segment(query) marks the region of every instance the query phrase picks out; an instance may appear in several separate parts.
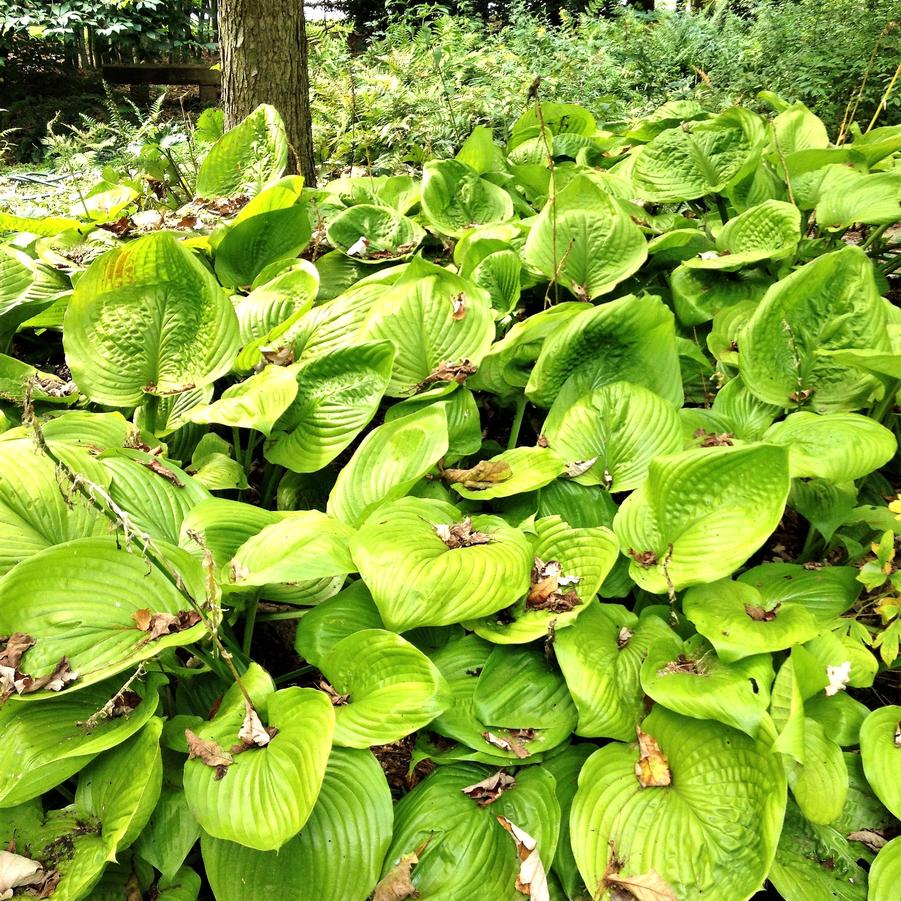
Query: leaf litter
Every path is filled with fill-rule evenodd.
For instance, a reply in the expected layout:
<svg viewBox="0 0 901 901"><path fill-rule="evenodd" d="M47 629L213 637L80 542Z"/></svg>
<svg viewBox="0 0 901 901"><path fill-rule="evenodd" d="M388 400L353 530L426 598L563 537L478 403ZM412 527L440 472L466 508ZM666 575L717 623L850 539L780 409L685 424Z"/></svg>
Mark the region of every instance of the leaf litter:
<svg viewBox="0 0 901 901"><path fill-rule="evenodd" d="M668 759L652 736L644 732L638 726L636 727L639 749L639 758L635 765L635 774L642 788L670 786L672 779Z"/></svg>

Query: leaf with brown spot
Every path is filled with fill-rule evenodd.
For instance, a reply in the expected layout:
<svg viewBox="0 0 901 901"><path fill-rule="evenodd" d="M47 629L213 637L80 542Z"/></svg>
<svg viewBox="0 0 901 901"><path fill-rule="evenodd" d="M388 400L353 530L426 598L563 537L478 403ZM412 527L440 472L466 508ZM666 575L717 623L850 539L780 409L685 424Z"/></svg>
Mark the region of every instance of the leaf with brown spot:
<svg viewBox="0 0 901 901"><path fill-rule="evenodd" d="M402 856L399 861L385 876L377 885L371 901L401 901L419 896L416 888L411 879L412 869L419 863L418 855L414 852Z"/></svg>
<svg viewBox="0 0 901 901"><path fill-rule="evenodd" d="M751 619L757 622L770 622L775 620L778 612L781 607L781 603L777 603L771 610L760 606L755 606L748 604L744 605L745 612Z"/></svg>
<svg viewBox="0 0 901 901"><path fill-rule="evenodd" d="M441 473L442 479L451 484L459 484L470 490L484 490L495 484L506 481L512 477L512 469L506 461L498 461L484 460L469 469L444 469Z"/></svg>
<svg viewBox="0 0 901 901"><path fill-rule="evenodd" d="M636 727L640 756L635 765L636 776L642 787L663 787L671 784L671 774L667 758L663 753L656 741L651 735L642 731L640 727Z"/></svg>
<svg viewBox="0 0 901 901"><path fill-rule="evenodd" d="M188 747L189 759L199 759L203 763L216 771L216 781L221 780L226 774L227 768L234 763L232 756L226 753L215 741L202 739L189 729L185 729L185 735Z"/></svg>
<svg viewBox="0 0 901 901"><path fill-rule="evenodd" d="M605 887L611 888L611 899L617 901L627 901L632 898L638 901L678 901L677 897L669 884L655 871L651 868L647 873L631 876L621 876L617 873L608 873L604 878Z"/></svg>
<svg viewBox="0 0 901 901"><path fill-rule="evenodd" d="M477 783L464 787L461 791L481 807L488 806L498 799L504 791L515 786L515 779L502 769Z"/></svg>

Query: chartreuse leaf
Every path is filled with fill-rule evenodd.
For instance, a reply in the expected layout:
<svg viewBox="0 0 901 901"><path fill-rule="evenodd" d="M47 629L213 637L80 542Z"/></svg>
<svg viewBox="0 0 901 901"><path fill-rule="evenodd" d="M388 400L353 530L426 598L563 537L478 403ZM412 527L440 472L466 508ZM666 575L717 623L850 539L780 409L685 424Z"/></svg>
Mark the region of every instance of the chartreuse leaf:
<svg viewBox="0 0 901 901"><path fill-rule="evenodd" d="M843 412L863 407L880 384L875 377L852 365L842 363L827 352L859 349L890 350L883 305L874 278L872 264L860 247L847 246L841 250L821 256L797 270L771 287L752 316L739 345L739 364L744 383L761 400L784 408L806 403L817 412Z"/></svg>
<svg viewBox="0 0 901 901"><path fill-rule="evenodd" d="M335 745L362 748L394 742L425 726L448 707L451 698L447 683L430 659L401 636L381 629L364 629L341 640L328 651L318 666L338 694L347 696L347 703L336 706Z"/></svg>
<svg viewBox="0 0 901 901"><path fill-rule="evenodd" d="M646 482L623 502L613 523L622 550L631 556L630 575L641 588L658 593L728 576L762 545L780 521L790 485L785 449L763 444L740 447L713 447L658 457L651 462Z"/></svg>
<svg viewBox="0 0 901 901"><path fill-rule="evenodd" d="M648 696L670 710L693 718L715 720L740 730L753 738L757 737L761 723L769 704L769 690L774 677L771 656L766 654L756 655L731 664L722 661L707 642L701 636L694 636L681 643L671 640L654 642L641 668L641 687Z"/></svg>
<svg viewBox="0 0 901 901"><path fill-rule="evenodd" d="M451 482L451 488L464 498L472 500L486 500L516 495L544 487L564 472L565 465L562 459L550 449L539 447L515 447L479 464L473 470L445 471L443 476ZM480 481L478 466L496 467L486 480ZM471 473L471 478L464 474ZM450 472L455 473L451 479Z"/></svg>
<svg viewBox="0 0 901 901"><path fill-rule="evenodd" d="M817 694L805 702L805 714L822 726L827 736L843 747L854 746L858 744L860 729L869 712L867 707L845 692L840 691L829 697L825 693Z"/></svg>
<svg viewBox="0 0 901 901"><path fill-rule="evenodd" d="M840 815L844 807L848 789L848 774L840 746L829 738L820 724L809 717L804 718L804 762L792 760L786 762L788 781L795 800L804 816L812 823L824 825L829 824Z"/></svg>
<svg viewBox="0 0 901 901"><path fill-rule="evenodd" d="M265 526L238 548L231 562L231 582L237 587L260 586L282 583L291 583L346 575L355 569L347 545L354 531L343 523L319 511L307 510L283 514L279 521Z"/></svg>
<svg viewBox="0 0 901 901"><path fill-rule="evenodd" d="M759 654L786 649L796 644L802 644L819 634L821 625L803 604L787 599L777 600L746 582L723 579L708 584L696 585L688 590L683 599L683 610L686 616L711 643L723 661L731 662Z"/></svg>
<svg viewBox="0 0 901 901"><path fill-rule="evenodd" d="M491 345L495 332L489 292L418 256L408 265L399 279L374 302L361 329L360 340L391 340L397 349L392 376L387 393L396 397L409 395L442 364L458 364L465 360L477 366Z"/></svg>
<svg viewBox="0 0 901 901"><path fill-rule="evenodd" d="M643 695L639 675L643 661L653 643L663 640L675 641L675 636L663 620L650 613L640 618L620 605L591 602L573 625L555 636L556 656L579 715L576 735L630 740L644 713Z"/></svg>
<svg viewBox="0 0 901 901"><path fill-rule="evenodd" d="M901 210L901 174L896 171L888 171L868 174L854 173L856 177L831 186L822 192L815 210L817 224L822 228L841 230L858 223L873 225L890 224L898 221Z"/></svg>
<svg viewBox="0 0 901 901"><path fill-rule="evenodd" d="M515 783L490 805L481 807L462 790L492 774L487 767L463 763L439 767L396 805L394 836L385 858L383 873L388 873L405 855L416 853L419 861L412 870L411 880L420 898L453 901L475 901L480 898L513 901L517 898L516 879L521 867L516 844L497 819L503 817L533 838L545 871L550 869L558 839L560 824L560 808L555 795L553 776L537 767L520 770L515 776Z"/></svg>
<svg viewBox="0 0 901 901"><path fill-rule="evenodd" d="M66 360L80 389L96 403L125 407L140 404L146 394L171 394L206 385L228 372L238 348L238 326L233 307L211 273L169 233L161 232L145 236L99 257L79 281L66 311L64 326Z"/></svg>
<svg viewBox="0 0 901 901"><path fill-rule="evenodd" d="M547 636L552 621L555 632L569 625L590 606L601 585L618 557L618 547L615 537L609 529L603 527L587 528L573 528L559 516L547 516L535 521L533 547L535 567L552 562L559 564L561 577L568 580L557 592L563 594L571 591L576 594L578 602L569 609L555 609L554 604L543 604L541 599L522 598L512 607L507 609L499 616L491 616L465 624L482 637L499 644L521 644Z"/></svg>
<svg viewBox="0 0 901 901"><path fill-rule="evenodd" d="M529 399L538 406L550 407L566 383L568 394L573 400L597 387L613 382L627 381L642 385L659 394L675 406L680 406L683 399L673 316L658 297L627 295L599 306L585 308L577 315L570 317L545 340L525 390Z"/></svg>
<svg viewBox="0 0 901 901"><path fill-rule="evenodd" d="M898 779L899 762L901 764L901 740L899 740L899 728L901 728L901 706L884 706L871 712L862 725L860 731L860 749L867 780L880 801L898 818L901 813L901 783Z"/></svg>
<svg viewBox="0 0 901 901"><path fill-rule="evenodd" d="M330 222L327 231L328 242L350 257L363 263L382 263L409 258L425 236L425 231L417 222L388 207L364 203L352 206L342 212Z"/></svg>
<svg viewBox="0 0 901 901"><path fill-rule="evenodd" d="M70 670L79 674L68 690L84 688L116 674L171 647L191 644L204 634L203 623L152 640L135 623L137 610L173 614L193 609L187 599L163 573L137 553L124 549L114 536L79 539L49 548L23 561L0 581L0 635L24 631L37 641L23 658L22 670L35 677L51 673L63 657L68 658ZM204 584L200 565L178 548L165 546L165 552L194 598L204 599ZM29 699L45 698L51 693L45 691L20 696Z"/></svg>
<svg viewBox="0 0 901 901"><path fill-rule="evenodd" d="M361 576L370 590L383 621L390 630L401 631L424 625L447 625L493 613L516 602L528 589L532 557L530 544L524 534L497 517L485 515L473 516L468 525L458 509L445 502L407 497L381 508L366 521L351 542L351 551Z"/></svg>
<svg viewBox="0 0 901 901"><path fill-rule="evenodd" d="M328 513L351 526L360 526L378 506L404 496L442 457L448 448L447 421L444 409L433 405L377 427L363 439L351 459L342 469L329 496Z"/></svg>
<svg viewBox="0 0 901 901"><path fill-rule="evenodd" d="M321 355L290 369L295 382L295 396L283 412L265 449L266 458L295 472L315 472L329 463L347 447L372 418L389 383L395 352L394 345L389 341L379 341L343 348Z"/></svg>
<svg viewBox="0 0 901 901"><path fill-rule="evenodd" d="M268 183L280 177L286 168L288 159L288 144L282 119L274 107L264 104L256 108L252 113L222 136L213 146L203 161L199 170L195 189L198 196L208 198L255 195Z"/></svg>
<svg viewBox="0 0 901 901"><path fill-rule="evenodd" d="M142 728L156 710L161 677L152 675L146 682L135 682L133 687L137 700L133 709L126 714L102 715L101 710L122 688L122 679L111 679L75 693L51 698L40 704L8 703L0 708L0 726L4 739L0 747L0 807L7 808L39 796L84 768L99 754L123 742Z"/></svg>
<svg viewBox="0 0 901 901"><path fill-rule="evenodd" d="M469 276L475 284L489 293L495 315L505 315L512 312L521 296L522 278L522 264L520 258L513 249L502 249L486 255L474 268Z"/></svg>
<svg viewBox="0 0 901 901"><path fill-rule="evenodd" d="M164 782L159 799L148 822L135 843L134 850L141 858L151 864L170 880L176 879L186 858L200 836L200 827L190 812L181 783L181 773L176 771L180 783L175 785ZM165 772L166 777L172 776L171 772Z"/></svg>
<svg viewBox="0 0 901 901"><path fill-rule="evenodd" d="M460 237L469 229L475 226L506 221L513 217L513 204L510 195L502 188L483 178L467 164L458 160L437 160L426 163L423 170L422 197L422 207L427 220L438 232L455 237Z"/></svg>
<svg viewBox="0 0 901 901"><path fill-rule="evenodd" d="M869 893L868 898L872 901L879 901L884 898L888 900L901 882L901 837L897 837L881 848L871 866L869 873Z"/></svg>
<svg viewBox="0 0 901 901"><path fill-rule="evenodd" d="M773 140L778 146L778 151L786 156L801 150L828 148L830 144L826 127L820 119L816 116L802 102L797 102L782 110L773 120Z"/></svg>
<svg viewBox="0 0 901 901"><path fill-rule="evenodd" d="M656 202L680 202L701 197L721 191L740 174L751 159L758 140L759 119L746 110L732 109L713 119L696 123L687 123L665 130L655 137L637 154L632 170L632 182L639 196L645 200Z"/></svg>
<svg viewBox="0 0 901 901"><path fill-rule="evenodd" d="M685 718L656 705L640 728L655 740L666 759L671 778L670 785L643 787L635 773L640 754L635 744L612 743L597 751L582 768L570 820L574 855L587 887L600 886L612 854L624 863L620 875L640 875L655 870L681 901L715 896L746 900L761 888L775 853L786 802L785 779L779 758L771 753L767 742L758 742L720 723Z"/></svg>
<svg viewBox="0 0 901 901"><path fill-rule="evenodd" d="M303 829L276 852L261 852L204 834L201 845L206 872L217 901L257 901L261 896L299 901L364 901L375 887L392 833L393 813L391 797L384 775L374 756L369 751L334 748L330 755L316 804Z"/></svg>
<svg viewBox="0 0 901 901"><path fill-rule="evenodd" d="M796 478L821 478L836 482L851 481L862 477L880 468L894 456L897 446L894 434L875 420L855 413L823 413L795 412L769 428L762 439L768 442L786 446L789 450L789 465L791 475Z"/></svg>
<svg viewBox="0 0 901 901"><path fill-rule="evenodd" d="M675 312L680 322L686 326L700 325L711 320L722 310L744 303L756 304L764 295L772 281L757 275L739 275L708 268L691 267L686 263L676 268L671 274L670 281Z"/></svg>
<svg viewBox="0 0 901 901"><path fill-rule="evenodd" d="M581 300L589 300L610 292L618 284L637 271L647 258L647 243L641 231L626 212L592 180L583 176L577 176L555 195L550 197L529 232L523 253L525 264L550 280L561 283Z"/></svg>
<svg viewBox="0 0 901 901"><path fill-rule="evenodd" d="M207 834L262 851L275 851L299 832L309 818L319 793L331 748L335 718L332 706L324 693L309 689L292 687L276 691L269 677L254 663L243 677L257 712L265 726L278 730L265 747L253 747L240 753L230 750L240 745L238 735L246 714L245 702L236 684L227 691L215 717L195 730L200 739L214 742L234 760L223 775L197 757L185 763L184 784L186 798L192 813Z"/></svg>
<svg viewBox="0 0 901 901"><path fill-rule="evenodd" d="M569 463L596 461L586 470L573 478L582 485L602 485L614 492L632 490L644 482L651 459L657 455L675 453L683 448L679 418L674 408L659 395L639 385L626 382L613 382L586 393L572 403L554 402L542 430L550 448Z"/></svg>

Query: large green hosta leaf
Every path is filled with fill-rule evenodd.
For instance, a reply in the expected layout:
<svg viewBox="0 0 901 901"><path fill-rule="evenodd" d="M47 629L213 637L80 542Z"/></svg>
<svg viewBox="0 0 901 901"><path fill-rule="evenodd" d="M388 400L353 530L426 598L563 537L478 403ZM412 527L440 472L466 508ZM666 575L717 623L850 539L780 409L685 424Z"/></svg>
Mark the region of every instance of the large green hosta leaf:
<svg viewBox="0 0 901 901"><path fill-rule="evenodd" d="M389 208L368 204L358 204L344 211L332 220L328 227L327 234L329 242L348 256L363 263L381 263L409 258L425 236L425 231L417 222Z"/></svg>
<svg viewBox="0 0 901 901"><path fill-rule="evenodd" d="M641 198L655 202L676 202L698 198L721 191L740 174L751 159L759 140L760 120L746 110L732 109L711 120L689 123L661 132L637 154L632 171L633 185Z"/></svg>
<svg viewBox="0 0 901 901"><path fill-rule="evenodd" d="M347 696L347 703L336 707L335 744L347 747L362 748L394 742L425 726L446 709L450 702L450 692L443 677L432 662L421 651L397 634L380 629L366 629L348 636L332 647L318 666L338 694Z"/></svg>
<svg viewBox="0 0 901 901"><path fill-rule="evenodd" d="M577 177L571 181L555 196L550 198L530 230L524 249L524 262L550 280L560 282L581 300L588 300L610 292L615 286L638 270L647 257L647 243L640 229L614 200L587 177Z"/></svg>
<svg viewBox="0 0 901 901"><path fill-rule="evenodd" d="M672 405L659 395L639 385L623 382L611 382L584 395L572 403L554 403L542 430L550 448L569 463L595 461L589 468L575 477L575 481L585 485L602 485L612 492L628 491L636 488L644 481L651 459L657 455L674 453L682 449L682 437L678 415Z"/></svg>
<svg viewBox="0 0 901 901"><path fill-rule="evenodd" d="M40 704L23 704L9 703L0 708L0 727L4 739L0 747L0 808L14 806L36 797L66 780L89 764L97 755L123 742L140 729L156 711L161 677L152 675L146 682L136 682L132 688L138 700L128 712L117 711L112 717L99 712L122 689L122 679L111 679L70 695L49 699Z"/></svg>
<svg viewBox="0 0 901 901"><path fill-rule="evenodd" d="M473 516L468 529L460 510L444 502L407 497L382 508L367 520L351 543L352 555L361 575L370 590L384 622L389 629L400 631L423 625L447 625L493 613L516 602L528 589L532 557L530 543L521 532L494 516ZM473 541L465 537L455 540L454 532L468 533L479 537Z"/></svg>
<svg viewBox="0 0 901 901"><path fill-rule="evenodd" d="M621 875L637 876L655 870L681 901L713 897L742 901L760 890L775 853L786 802L786 783L780 760L767 746L721 724L686 718L657 706L642 724L642 730L655 740L668 762L671 785L642 787L635 773L640 754L635 745L613 743L597 751L583 766L571 813L572 847L582 876L589 887L600 886L612 855L623 862Z"/></svg>
<svg viewBox="0 0 901 901"><path fill-rule="evenodd" d="M550 449L539 447L515 447L477 465L498 466L500 474L480 482L476 472L471 483L462 474L455 476L450 486L462 497L472 500L486 500L511 496L535 490L545 486L564 473L565 465L562 459Z"/></svg>
<svg viewBox="0 0 901 901"><path fill-rule="evenodd" d="M402 497L441 459L448 449L447 419L443 407L433 405L382 425L370 432L360 444L349 462L341 471L329 496L328 512L340 520L353 526L360 526L379 505Z"/></svg>
<svg viewBox="0 0 901 901"><path fill-rule="evenodd" d="M502 188L483 178L466 164L457 160L440 160L426 163L423 170L422 197L422 207L428 222L440 232L455 237L460 237L469 229L475 226L506 221L513 217L513 204L510 195Z"/></svg>
<svg viewBox="0 0 901 901"><path fill-rule="evenodd" d="M629 573L638 585L656 594L727 576L748 559L775 529L781 518L790 485L786 450L770 445L753 445L741 447L714 447L658 457L650 464L647 481L624 501L613 523L622 550L633 557Z"/></svg>
<svg viewBox="0 0 901 901"><path fill-rule="evenodd" d="M831 823L840 815L844 807L848 792L849 777L840 746L829 737L819 723L805 716L804 725L804 761L786 760L788 780L794 798L805 817L812 823L824 825Z"/></svg>
<svg viewBox="0 0 901 901"><path fill-rule="evenodd" d="M266 458L295 472L314 472L326 465L345 449L372 418L388 385L395 354L394 345L388 341L359 344L353 347L341 348L314 358L292 372L296 386L296 395L276 424L275 430L265 448Z"/></svg>
<svg viewBox="0 0 901 901"><path fill-rule="evenodd" d="M237 322L233 307L211 273L169 233L158 232L132 242L99 258L79 281L65 314L64 341L67 362L80 389L97 403L124 407L138 405L146 394L171 394L211 383L230 369L239 342Z"/></svg>
<svg viewBox="0 0 901 901"><path fill-rule="evenodd" d="M517 771L514 784L489 805L481 807L462 790L492 774L488 768L471 764L453 764L440 767L397 804L394 836L386 856L383 872L388 873L404 856L415 852L420 860L413 869L411 878L419 898L447 901L515 901L524 897L515 887L521 864L514 840L497 820L502 817L532 837L545 871L549 871L558 839L560 823L560 808L555 796L553 776L537 767Z"/></svg>
<svg viewBox="0 0 901 901"><path fill-rule="evenodd" d="M20 668L34 677L51 673L63 657L68 658L70 669L79 674L67 690L89 686L154 656L163 649L193 643L205 633L203 623L150 640L147 632L139 629L134 616L141 609L156 613L177 614L193 608L172 582L138 553L124 548L114 536L80 539L53 547L29 557L0 580L0 634L23 632L34 637L36 644L25 654ZM176 547L166 547L165 551L196 600L205 597L200 566ZM22 698L44 698L50 693L43 691Z"/></svg>
<svg viewBox="0 0 901 901"><path fill-rule="evenodd" d="M885 706L873 711L864 722L860 731L860 745L863 764L867 779L877 796L895 816L901 818L901 782L898 778L899 766L901 766L901 742L898 737L901 726L901 706Z"/></svg>
<svg viewBox="0 0 901 901"><path fill-rule="evenodd" d="M576 735L630 740L644 713L643 694L639 677L640 669L649 649L655 642L663 640L675 641L675 637L665 622L656 615L646 614L640 618L620 605L592 602L574 625L555 636L555 653L579 714Z"/></svg>
<svg viewBox="0 0 901 901"><path fill-rule="evenodd" d="M854 173L856 177L831 186L822 192L815 210L817 224L822 228L840 231L857 223L875 225L896 223L901 215L901 174L895 170L870 174Z"/></svg>
<svg viewBox="0 0 901 901"><path fill-rule="evenodd" d="M897 837L881 848L870 869L869 876L869 893L868 898L872 901L880 901L884 898L889 900L901 882L901 837Z"/></svg>
<svg viewBox="0 0 901 901"><path fill-rule="evenodd" d="M854 366L842 363L826 352L858 349L890 350L883 305L874 278L872 264L860 248L849 246L841 250L821 256L780 281L770 288L750 320L739 345L739 363L743 380L750 390L762 400L783 407L797 406L803 403L820 412L853 410L865 405L880 383L871 375Z"/></svg>
<svg viewBox="0 0 901 901"><path fill-rule="evenodd" d="M674 307L679 321L686 326L700 325L711 320L722 310L744 303L755 303L761 299L772 281L757 275L749 276L701 268L693 268L683 263L669 275Z"/></svg>
<svg viewBox="0 0 901 901"><path fill-rule="evenodd" d="M393 812L390 793L381 768L370 752L334 748L331 753L316 804L304 828L276 852L262 852L208 836L202 838L202 851L206 873L218 901L257 901L262 897L290 899L294 901L365 901L377 882L392 832Z"/></svg>
<svg viewBox="0 0 901 901"><path fill-rule="evenodd" d="M286 168L288 157L288 144L282 119L274 107L263 104L219 139L204 159L197 176L196 192L200 197L213 198L256 194L268 183L280 177Z"/></svg>
<svg viewBox="0 0 901 901"><path fill-rule="evenodd" d="M175 880L185 860L200 836L200 827L190 812L181 783L181 772L168 770L164 773L165 779L176 779L175 783L164 781L159 800L146 826L134 845L135 852L162 873L165 878Z"/></svg>
<svg viewBox="0 0 901 901"><path fill-rule="evenodd" d="M490 297L486 291L444 269L417 257L390 289L380 296L371 307L360 334L361 340L391 340L397 348L392 377L387 393L391 396L405 396L411 393L442 364L457 364L465 360L477 366L490 347L495 332Z"/></svg>
<svg viewBox="0 0 901 901"><path fill-rule="evenodd" d="M626 381L642 385L657 393L676 406L680 406L683 399L673 315L657 297L627 295L597 307L588 307L559 327L545 340L526 387L526 394L533 403L549 408L567 382L566 391L573 400L597 387L613 382Z"/></svg>
<svg viewBox="0 0 901 901"><path fill-rule="evenodd" d="M291 687L276 692L268 676L254 665L244 677L259 716L267 726L278 730L265 747L252 747L240 753L231 750L240 744L238 735L246 714L245 703L236 685L227 691L214 719L198 727L196 733L200 739L214 742L234 760L220 777L220 771L197 758L189 759L185 766L184 782L186 798L191 811L207 834L262 851L275 851L300 831L309 818L319 793L330 752L335 719L333 709L325 694L311 689Z"/></svg>

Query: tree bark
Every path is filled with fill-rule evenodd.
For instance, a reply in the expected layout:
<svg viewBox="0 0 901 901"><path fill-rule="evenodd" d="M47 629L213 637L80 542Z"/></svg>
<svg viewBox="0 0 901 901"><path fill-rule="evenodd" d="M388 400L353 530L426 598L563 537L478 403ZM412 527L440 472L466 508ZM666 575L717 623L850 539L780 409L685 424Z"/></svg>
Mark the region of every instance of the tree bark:
<svg viewBox="0 0 901 901"><path fill-rule="evenodd" d="M220 0L218 11L222 74L222 88L226 128L235 125L262 103L269 103L277 109L283 118L289 143L289 171L300 171L309 187L316 184L310 113L307 47L303 0Z"/></svg>

